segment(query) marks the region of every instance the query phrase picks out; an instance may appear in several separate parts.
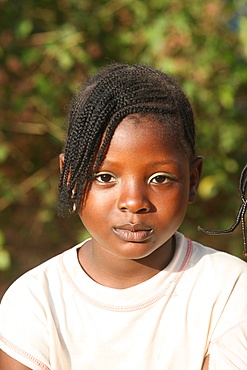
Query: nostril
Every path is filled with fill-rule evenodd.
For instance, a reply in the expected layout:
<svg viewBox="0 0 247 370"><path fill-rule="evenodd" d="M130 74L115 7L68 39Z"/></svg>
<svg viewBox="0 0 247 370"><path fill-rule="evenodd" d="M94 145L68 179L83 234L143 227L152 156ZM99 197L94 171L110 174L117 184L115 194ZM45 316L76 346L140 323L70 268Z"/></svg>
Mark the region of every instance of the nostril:
<svg viewBox="0 0 247 370"><path fill-rule="evenodd" d="M138 210L138 213L147 213L149 210L149 208L142 208Z"/></svg>
<svg viewBox="0 0 247 370"><path fill-rule="evenodd" d="M131 206L126 206L120 207L120 210L123 212L140 213L145 213L149 212L150 208L151 207L133 207L133 205Z"/></svg>

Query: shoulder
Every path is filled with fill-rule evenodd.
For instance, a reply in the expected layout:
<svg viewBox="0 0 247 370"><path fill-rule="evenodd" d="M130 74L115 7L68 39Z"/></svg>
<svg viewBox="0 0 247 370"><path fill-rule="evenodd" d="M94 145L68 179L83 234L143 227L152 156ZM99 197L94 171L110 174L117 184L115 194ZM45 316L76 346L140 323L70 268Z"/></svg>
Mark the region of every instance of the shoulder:
<svg viewBox="0 0 247 370"><path fill-rule="evenodd" d="M239 258L229 254L229 253L219 251L211 247L202 244L196 241L190 239L186 237L181 233L177 232L176 237L177 244L179 249L187 249L187 255L189 255L189 263L190 267L194 266L196 267L200 267L203 265L208 268L212 268L220 271L231 267L231 271L238 271L247 272L247 263Z"/></svg>
<svg viewBox="0 0 247 370"><path fill-rule="evenodd" d="M48 367L49 351L49 330L51 329L53 320L53 314L56 308L61 306L62 294L66 277L62 262L65 259L76 265L77 255L76 249L80 246L76 246L53 258L45 262L24 274L11 285L4 295L0 307L0 346L6 353L20 361L25 358L23 363L32 368L28 359L30 356L35 359L36 363L40 361ZM28 356L22 356L25 352Z"/></svg>
<svg viewBox="0 0 247 370"><path fill-rule="evenodd" d="M7 310L9 306L16 307L16 305L22 306L23 305L27 307L32 302L35 306L39 302L46 301L50 291L55 289L59 289L59 285L63 284L63 282L65 275L62 262L65 258L75 264L77 263L76 250L81 245L78 245L50 259L25 273L16 280L8 289L3 296L1 304L1 312L6 307Z"/></svg>
<svg viewBox="0 0 247 370"><path fill-rule="evenodd" d="M188 292L190 308L193 304L200 313L201 320L210 320L210 326L209 335L212 344L220 338L226 338L223 333L238 333L240 338L243 331L246 335L247 311L247 264L241 259L228 254L203 245L197 242L189 240L182 236L183 245L190 249L190 258L185 272L179 288L181 293ZM246 340L242 342L246 345ZM238 330L233 329L238 327Z"/></svg>
<svg viewBox="0 0 247 370"><path fill-rule="evenodd" d="M49 279L48 280L49 275L56 276L59 270L59 260L63 254L56 256L30 270L25 273L12 283L6 292L3 297L2 302L3 303L12 296L19 296L24 293L30 291L35 291L48 283Z"/></svg>
<svg viewBox="0 0 247 370"><path fill-rule="evenodd" d="M207 246L205 246L193 240L191 243L193 247L193 252L191 260L191 265L198 265L198 267L203 267L213 271L217 274L226 271L230 274L234 274L238 275L247 273L247 266L246 262L237 257L224 252L219 251Z"/></svg>
<svg viewBox="0 0 247 370"><path fill-rule="evenodd" d="M185 276L186 278L186 283L193 282L198 286L204 286L207 291L215 292L216 295L227 291L229 293L234 291L235 292L239 291L239 295L246 297L246 303L247 301L247 291L246 287L247 275L247 263L242 260L227 253L218 251L212 248L203 245L195 241L192 241L184 237L182 234L178 234L179 245L183 245L183 248L189 250L189 260L187 264Z"/></svg>

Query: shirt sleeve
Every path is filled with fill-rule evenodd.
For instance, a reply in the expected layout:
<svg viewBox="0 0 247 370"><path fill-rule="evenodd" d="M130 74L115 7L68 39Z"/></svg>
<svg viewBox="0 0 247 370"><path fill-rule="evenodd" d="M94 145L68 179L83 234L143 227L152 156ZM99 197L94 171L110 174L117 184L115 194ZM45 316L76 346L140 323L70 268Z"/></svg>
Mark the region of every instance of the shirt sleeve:
<svg viewBox="0 0 247 370"><path fill-rule="evenodd" d="M218 370L222 369L227 370L247 370L247 320L241 322L223 335L219 337L210 345L210 349L209 370Z"/></svg>
<svg viewBox="0 0 247 370"><path fill-rule="evenodd" d="M247 370L247 271L245 264L241 274L237 275L235 281L232 285L227 296L225 294L225 303L222 311L220 315L209 345L208 352L210 356L209 363L209 370ZM222 288L224 291L224 286Z"/></svg>
<svg viewBox="0 0 247 370"><path fill-rule="evenodd" d="M48 344L47 321L45 309L41 303L42 291L37 292L39 285L34 277L29 281L28 275L24 275L13 284L4 295L0 307L0 348L11 357L26 366L34 370L49 370L49 351Z"/></svg>

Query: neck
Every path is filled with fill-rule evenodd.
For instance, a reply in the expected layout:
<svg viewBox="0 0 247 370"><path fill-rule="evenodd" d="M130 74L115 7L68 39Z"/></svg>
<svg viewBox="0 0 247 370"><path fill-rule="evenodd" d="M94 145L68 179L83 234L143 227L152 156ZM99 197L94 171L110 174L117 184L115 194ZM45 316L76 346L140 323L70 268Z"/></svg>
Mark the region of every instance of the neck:
<svg viewBox="0 0 247 370"><path fill-rule="evenodd" d="M78 259L82 268L93 280L102 285L117 289L124 289L141 283L153 277L167 266L172 259L175 251L175 236L170 241L170 242L163 245L156 250L150 255L141 259L135 260L123 259L110 255L104 256L95 254L91 241L90 241L78 250Z"/></svg>

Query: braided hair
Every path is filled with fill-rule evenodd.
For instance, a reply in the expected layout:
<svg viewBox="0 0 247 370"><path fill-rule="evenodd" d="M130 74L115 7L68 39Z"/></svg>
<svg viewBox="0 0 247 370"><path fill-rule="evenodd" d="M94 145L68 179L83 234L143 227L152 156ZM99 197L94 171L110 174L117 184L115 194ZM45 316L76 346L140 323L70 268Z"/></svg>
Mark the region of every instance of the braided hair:
<svg viewBox="0 0 247 370"><path fill-rule="evenodd" d="M243 240L243 254L247 259L247 239L246 234L245 219L245 215L247 208L247 201L246 197L247 185L247 163L246 163L241 173L239 181L239 191L240 195L241 203L239 210L237 214L236 219L232 226L226 229L218 230L210 230L200 226L198 226L198 230L205 232L206 234L213 235L217 235L224 234L232 232L236 229L239 224L241 224L241 228Z"/></svg>
<svg viewBox="0 0 247 370"><path fill-rule="evenodd" d="M67 137L64 153L64 162L61 172L59 187L59 212L63 215L66 210L73 213L73 207L80 208L85 200L85 195L99 167L104 159L112 137L117 126L126 116L133 114L150 115L169 127L175 137L176 143L192 159L195 154L195 132L193 112L190 103L175 79L168 75L151 67L142 65L112 64L102 69L82 86L78 94L72 99L68 116Z"/></svg>

